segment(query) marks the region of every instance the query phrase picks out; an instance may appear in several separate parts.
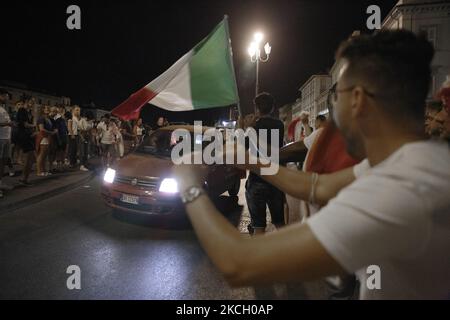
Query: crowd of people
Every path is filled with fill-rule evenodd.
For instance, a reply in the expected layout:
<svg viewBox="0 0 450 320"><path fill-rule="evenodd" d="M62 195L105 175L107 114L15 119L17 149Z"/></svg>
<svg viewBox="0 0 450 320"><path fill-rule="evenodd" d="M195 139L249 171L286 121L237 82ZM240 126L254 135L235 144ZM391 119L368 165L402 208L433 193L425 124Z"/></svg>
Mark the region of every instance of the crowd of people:
<svg viewBox="0 0 450 320"><path fill-rule="evenodd" d="M134 121L123 121L114 118L107 114L97 120L89 109L83 111L79 106L68 107L43 105L39 108L35 108L35 102L33 98L17 101L12 108L7 108L6 103L10 94L5 89L0 89L0 197L4 197L4 191L12 189L2 181L6 166L9 170L9 175L14 177L17 166L21 167L20 185L31 186L29 179L34 163L37 177L47 176L60 172L71 170L89 171L92 167L90 163L90 158L101 157L104 168L110 166L141 143L143 136L153 128L144 125L142 119ZM167 120L160 116L155 128L167 125ZM39 110L37 114L32 113L35 109Z"/></svg>
<svg viewBox="0 0 450 320"><path fill-rule="evenodd" d="M200 187L205 171L201 166L181 165L174 169L186 210L201 243L213 262L233 286L312 280L325 277L335 298L350 297L357 288L361 299L450 299L450 134L450 84L446 82L437 95L437 100L426 104L431 80L431 63L434 53L432 45L423 37L404 30L384 30L371 35L356 36L341 44L335 57L343 64L338 81L329 92L330 119L318 118L316 130L310 133L307 118L303 119L304 128L302 139L283 148L279 157L287 162L299 155L303 156L302 165L293 169L281 166L275 175L261 175L261 168L270 164L257 163L248 152L248 162L237 166L252 173L246 185L246 195L251 217L250 231L253 236L245 239L220 213ZM264 93L254 99L259 115L250 116L244 124L255 128L276 129L280 123L268 116L275 105L270 94ZM298 212L297 221L281 221L283 207L275 205L280 191L290 196L289 209ZM265 233L267 205L278 231ZM379 277L372 277L372 270L379 270Z"/></svg>

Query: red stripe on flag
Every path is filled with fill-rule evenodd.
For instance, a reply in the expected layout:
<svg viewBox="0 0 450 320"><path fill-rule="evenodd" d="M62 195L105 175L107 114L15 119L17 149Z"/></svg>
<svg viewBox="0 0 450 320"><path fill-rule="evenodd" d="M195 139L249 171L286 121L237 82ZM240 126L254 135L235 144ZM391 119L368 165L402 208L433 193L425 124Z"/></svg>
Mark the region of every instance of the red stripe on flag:
<svg viewBox="0 0 450 320"><path fill-rule="evenodd" d="M144 87L132 95L126 100L118 106L112 110L112 114L122 119L127 120L138 119L139 117L141 108L147 103L154 98L158 94Z"/></svg>

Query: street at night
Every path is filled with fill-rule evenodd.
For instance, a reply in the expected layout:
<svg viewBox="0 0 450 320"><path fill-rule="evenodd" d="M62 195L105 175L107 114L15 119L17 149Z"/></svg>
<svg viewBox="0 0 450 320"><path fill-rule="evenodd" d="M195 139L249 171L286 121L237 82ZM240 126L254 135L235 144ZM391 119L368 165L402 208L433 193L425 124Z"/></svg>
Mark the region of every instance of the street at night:
<svg viewBox="0 0 450 320"><path fill-rule="evenodd" d="M0 266L1 299L193 299L326 299L323 282L314 282L295 286L279 285L232 289L214 267L201 248L194 233L184 219L176 219L169 223L153 217L128 214L115 214L104 204L99 195L100 178L95 177L84 185L16 211L0 215L0 255L2 259ZM226 195L219 199L219 205L229 218L244 234L249 219L241 191L239 201ZM70 265L79 265L82 275L81 290L68 290L66 283L69 276L66 271Z"/></svg>

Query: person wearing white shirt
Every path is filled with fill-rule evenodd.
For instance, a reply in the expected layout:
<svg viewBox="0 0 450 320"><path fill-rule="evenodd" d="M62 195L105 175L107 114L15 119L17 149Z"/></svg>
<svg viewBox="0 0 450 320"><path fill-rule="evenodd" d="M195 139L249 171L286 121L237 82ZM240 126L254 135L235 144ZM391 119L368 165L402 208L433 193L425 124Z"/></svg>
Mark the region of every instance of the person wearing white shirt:
<svg viewBox="0 0 450 320"><path fill-rule="evenodd" d="M448 299L450 284L450 196L450 148L448 142L425 140L423 129L425 100L428 94L434 48L426 38L406 30L382 30L373 34L353 37L342 44L336 58L342 65L336 88L332 93L333 117L346 141L348 152L356 158L368 158L358 167L345 170L346 174L353 171L359 176L353 183L345 187L305 224L295 224L264 236L245 238L224 218L201 188L205 171L202 166L182 165L173 167L173 176L177 179L180 195L198 238L211 260L232 286L245 286L271 282L307 281L330 276L356 273L361 283L360 299ZM309 201L314 204L323 190L318 189L320 177L313 173ZM293 195L300 186L287 182ZM281 170L286 178L297 173L287 170ZM248 164L253 171L258 171L260 166ZM270 182L273 176L261 176Z"/></svg>
<svg viewBox="0 0 450 320"><path fill-rule="evenodd" d="M99 137L102 151L102 158L104 167L109 167L113 163L115 156L115 146L117 139L118 129L113 120L110 119L110 115L106 113L104 122L100 122L97 127Z"/></svg>
<svg viewBox="0 0 450 320"><path fill-rule="evenodd" d="M3 196L3 188L10 189L2 183L2 178L4 174L4 168L8 160L11 156L11 129L12 123L9 115L7 111L4 107L5 102L7 97L7 92L1 89L0 94L0 198L4 197Z"/></svg>
<svg viewBox="0 0 450 320"><path fill-rule="evenodd" d="M79 134L78 129L80 121L80 109L77 105L72 112L71 119L68 119L69 144L68 149L68 155L70 163L70 167L73 168L77 165L77 160L79 145Z"/></svg>

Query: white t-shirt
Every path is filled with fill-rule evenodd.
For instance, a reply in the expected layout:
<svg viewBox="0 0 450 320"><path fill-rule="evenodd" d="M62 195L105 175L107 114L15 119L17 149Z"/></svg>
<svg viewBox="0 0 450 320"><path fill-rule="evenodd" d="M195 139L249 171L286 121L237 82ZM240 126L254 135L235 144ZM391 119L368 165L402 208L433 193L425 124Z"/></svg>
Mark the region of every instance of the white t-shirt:
<svg viewBox="0 0 450 320"><path fill-rule="evenodd" d="M323 129L324 128L320 128L316 130L315 130L308 136L303 139L303 141L308 150L310 150L312 146L316 140L320 133Z"/></svg>
<svg viewBox="0 0 450 320"><path fill-rule="evenodd" d="M368 159L364 159L364 160L357 164L353 167L353 173L356 179L360 178L361 177L366 174L368 174L371 167L369 162Z"/></svg>
<svg viewBox="0 0 450 320"><path fill-rule="evenodd" d="M80 126L80 119L74 116L73 116L71 120L68 121L71 121L72 127L72 132L74 136L77 136L78 134L78 129Z"/></svg>
<svg viewBox="0 0 450 320"><path fill-rule="evenodd" d="M102 122L97 125L98 133L100 136L100 142L103 144L112 144L116 141L116 137L115 132L116 134L116 129L115 125L111 123L107 126L106 123Z"/></svg>
<svg viewBox="0 0 450 320"><path fill-rule="evenodd" d="M77 130L87 131L91 129L92 129L93 126L92 121L89 121L85 118L80 118L78 121L77 126Z"/></svg>
<svg viewBox="0 0 450 320"><path fill-rule="evenodd" d="M0 126L0 139L7 140L9 140L11 137L11 127L9 126ZM10 117L8 113L3 106L0 106L0 123L9 123L10 121Z"/></svg>
<svg viewBox="0 0 450 320"><path fill-rule="evenodd" d="M361 282L360 299L448 299L450 294L450 149L447 143L435 141L423 141L405 145L380 164L372 168L343 190L318 213L307 221L309 226L316 237L328 252L348 273L356 273ZM373 274L368 272L367 266L378 265L381 271L381 289L368 289L367 279Z"/></svg>

